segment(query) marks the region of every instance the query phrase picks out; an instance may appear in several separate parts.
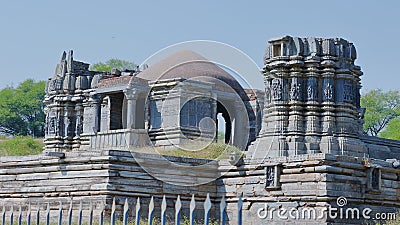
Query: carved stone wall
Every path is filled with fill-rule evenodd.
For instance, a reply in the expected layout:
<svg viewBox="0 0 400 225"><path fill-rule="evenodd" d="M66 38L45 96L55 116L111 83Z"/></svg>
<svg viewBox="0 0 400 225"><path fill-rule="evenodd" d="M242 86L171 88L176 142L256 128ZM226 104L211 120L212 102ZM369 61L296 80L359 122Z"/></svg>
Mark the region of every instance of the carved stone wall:
<svg viewBox="0 0 400 225"><path fill-rule="evenodd" d="M360 77L362 73L360 67L354 64L356 57L356 52L353 44L341 38L302 38L286 36L282 38L270 40L265 54L263 71L266 88L266 97L262 128L258 142L263 142L262 146L267 146L272 143L269 155L274 156L284 156L301 154L320 153L344 154L349 155L362 156L365 151L365 145L357 138L362 132L360 101Z"/></svg>
<svg viewBox="0 0 400 225"><path fill-rule="evenodd" d="M57 64L54 76L47 81L46 89L45 104L46 123L45 130L45 151L70 151L73 149L79 149L80 143L80 135L89 129L83 125L97 118L85 115L95 115L95 110L94 97L90 94L91 86L96 86L102 75L95 75L95 72L89 70L89 64L73 60L73 52L69 50L68 56L66 52L63 53L59 64Z"/></svg>

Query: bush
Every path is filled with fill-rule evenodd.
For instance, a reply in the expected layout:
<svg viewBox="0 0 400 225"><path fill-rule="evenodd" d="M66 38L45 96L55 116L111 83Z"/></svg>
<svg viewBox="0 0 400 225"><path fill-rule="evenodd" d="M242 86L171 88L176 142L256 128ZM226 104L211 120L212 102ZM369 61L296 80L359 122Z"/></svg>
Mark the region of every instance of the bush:
<svg viewBox="0 0 400 225"><path fill-rule="evenodd" d="M23 136L18 136L8 139L2 139L0 142L0 156L15 156L34 155L39 154L42 152L43 148L43 140L41 139L34 139L33 137Z"/></svg>

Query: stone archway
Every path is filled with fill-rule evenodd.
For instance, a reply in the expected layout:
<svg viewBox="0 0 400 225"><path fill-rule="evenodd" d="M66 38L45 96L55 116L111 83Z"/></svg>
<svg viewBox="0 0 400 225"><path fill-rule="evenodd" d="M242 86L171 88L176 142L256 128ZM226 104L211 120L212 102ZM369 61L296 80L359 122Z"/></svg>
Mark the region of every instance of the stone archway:
<svg viewBox="0 0 400 225"><path fill-rule="evenodd" d="M220 121L217 119L216 128L216 133L218 139L218 133L219 123L223 122L224 124L225 129L224 132L224 142L226 143L230 143L232 134L232 121L230 117L227 109L219 102L217 102L217 107L215 119L218 118L218 114L221 114L224 120L225 121Z"/></svg>

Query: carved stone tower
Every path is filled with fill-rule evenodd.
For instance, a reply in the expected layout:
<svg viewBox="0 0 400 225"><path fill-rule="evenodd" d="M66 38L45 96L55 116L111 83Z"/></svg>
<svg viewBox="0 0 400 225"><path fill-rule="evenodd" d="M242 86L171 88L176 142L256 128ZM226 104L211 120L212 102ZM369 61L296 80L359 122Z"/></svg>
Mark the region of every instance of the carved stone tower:
<svg viewBox="0 0 400 225"><path fill-rule="evenodd" d="M266 96L262 128L259 139L252 146L256 158L267 156L271 157L318 153L329 153L337 155L344 155L363 156L365 148L365 144L357 138L362 132L362 111L360 107L360 77L362 73L360 67L355 65L356 51L353 44L341 38L302 38L285 36L287 37L270 40L265 55L263 72L266 89Z"/></svg>

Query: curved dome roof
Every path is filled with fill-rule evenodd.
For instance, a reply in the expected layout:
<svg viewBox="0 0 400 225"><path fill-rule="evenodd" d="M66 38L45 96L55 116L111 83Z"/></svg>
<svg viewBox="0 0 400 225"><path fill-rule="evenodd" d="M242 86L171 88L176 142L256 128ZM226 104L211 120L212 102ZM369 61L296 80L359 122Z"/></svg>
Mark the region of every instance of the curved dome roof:
<svg viewBox="0 0 400 225"><path fill-rule="evenodd" d="M136 75L136 77L152 81L175 78L179 78L194 79L216 83L214 79L217 79L225 83L232 88L242 97L246 96L242 87L236 79L218 66L194 51L188 50L181 50L159 61L143 71ZM226 88L221 88L221 85L216 84L216 88L226 90Z"/></svg>

